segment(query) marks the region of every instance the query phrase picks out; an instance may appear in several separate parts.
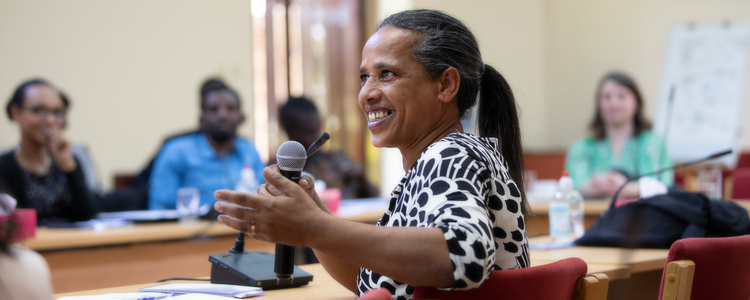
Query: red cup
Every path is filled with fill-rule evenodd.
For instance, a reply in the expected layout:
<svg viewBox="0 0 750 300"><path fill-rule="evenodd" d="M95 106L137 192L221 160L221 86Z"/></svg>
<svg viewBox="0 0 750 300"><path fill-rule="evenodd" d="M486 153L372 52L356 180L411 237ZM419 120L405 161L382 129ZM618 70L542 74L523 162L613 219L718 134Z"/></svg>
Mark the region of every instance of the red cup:
<svg viewBox="0 0 750 300"><path fill-rule="evenodd" d="M328 188L318 193L318 195L330 212L336 214L338 208L341 200L342 194L341 190L337 188Z"/></svg>
<svg viewBox="0 0 750 300"><path fill-rule="evenodd" d="M16 209L14 215L15 213L15 221L18 227L11 238L10 236L9 242L13 243L31 238L35 236L37 220L36 210L32 209ZM0 226L3 226L5 222L10 220L10 216L0 216Z"/></svg>

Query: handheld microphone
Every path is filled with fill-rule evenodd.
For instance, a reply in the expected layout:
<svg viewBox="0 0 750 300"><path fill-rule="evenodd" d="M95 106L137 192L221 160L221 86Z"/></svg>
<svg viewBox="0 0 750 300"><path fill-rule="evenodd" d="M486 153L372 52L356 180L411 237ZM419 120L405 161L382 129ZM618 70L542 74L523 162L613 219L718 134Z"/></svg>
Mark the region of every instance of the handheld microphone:
<svg viewBox="0 0 750 300"><path fill-rule="evenodd" d="M294 182L298 184L301 177L301 173L306 161L307 156L305 148L299 142L293 141L287 141L280 145L276 156L279 170L282 175ZM290 279L294 271L294 247L281 244L276 244L276 251L275 256L274 271L278 279Z"/></svg>
<svg viewBox="0 0 750 300"><path fill-rule="evenodd" d="M614 208L615 203L619 195L622 190L628 183L643 177L659 174L665 171L675 169L681 168L721 157L729 154L734 152L730 149L712 154L706 157L691 161L675 165L665 168L651 172L628 178L617 190L613 196L610 205L610 209Z"/></svg>
<svg viewBox="0 0 750 300"><path fill-rule="evenodd" d="M307 150L306 155L308 157L309 157L313 155L315 153L330 139L330 135L326 132L324 132L319 138L314 141L312 145L311 144Z"/></svg>

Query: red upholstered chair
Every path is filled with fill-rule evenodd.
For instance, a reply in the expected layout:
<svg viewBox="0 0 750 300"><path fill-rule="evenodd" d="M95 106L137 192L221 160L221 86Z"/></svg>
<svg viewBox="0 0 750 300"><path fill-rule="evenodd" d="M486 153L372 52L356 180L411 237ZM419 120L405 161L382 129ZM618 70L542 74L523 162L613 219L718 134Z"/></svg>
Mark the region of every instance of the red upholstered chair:
<svg viewBox="0 0 750 300"><path fill-rule="evenodd" d="M432 288L419 287L415 289L413 300L434 299L448 300L455 299L512 299L516 300L531 299L560 300L583 299L606 299L608 284L608 277L603 274L597 274L586 277L587 265L582 259L574 257L543 265L521 269L494 271L489 278L477 289L461 291L444 291Z"/></svg>
<svg viewBox="0 0 750 300"><path fill-rule="evenodd" d="M390 291L385 288L380 288L371 290L365 292L363 296L359 298L356 299L361 300L391 300L392 298Z"/></svg>
<svg viewBox="0 0 750 300"><path fill-rule="evenodd" d="M721 238L689 238L676 241L670 248L665 269L662 277L660 299L692 299L696 300L709 299L718 299L727 300L738 299L745 300L750 299L750 260L748 256L750 249L750 235Z"/></svg>
<svg viewBox="0 0 750 300"><path fill-rule="evenodd" d="M750 199L750 168L739 168L733 171L732 179L733 178L731 199Z"/></svg>

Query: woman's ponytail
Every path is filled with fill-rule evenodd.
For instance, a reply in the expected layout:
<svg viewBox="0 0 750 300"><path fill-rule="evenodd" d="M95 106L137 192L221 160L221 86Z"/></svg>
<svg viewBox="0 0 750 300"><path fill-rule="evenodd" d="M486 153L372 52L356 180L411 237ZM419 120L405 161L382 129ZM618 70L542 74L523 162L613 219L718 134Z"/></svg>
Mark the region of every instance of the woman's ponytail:
<svg viewBox="0 0 750 300"><path fill-rule="evenodd" d="M388 26L414 31L418 34L412 50L413 57L424 65L428 74L434 78L439 78L447 68L452 67L457 69L461 77L459 89L456 95L459 117L463 117L466 111L474 105L479 97L478 120L479 135L483 136L496 137L500 142L502 155L508 163L510 174L517 186L522 198L522 211L525 216L529 210L524 190L523 178L524 168L519 119L513 94L506 80L493 68L484 64L475 37L462 22L441 12L433 10L410 10L394 14L383 20L378 29Z"/></svg>
<svg viewBox="0 0 750 300"><path fill-rule="evenodd" d="M526 198L523 179L524 169L523 151L518 113L513 93L509 85L503 76L491 66L485 64L485 70L481 77L477 120L479 135L486 137L495 137L499 140L502 154L509 167L509 171L519 190L522 200L522 212L525 216L529 210Z"/></svg>

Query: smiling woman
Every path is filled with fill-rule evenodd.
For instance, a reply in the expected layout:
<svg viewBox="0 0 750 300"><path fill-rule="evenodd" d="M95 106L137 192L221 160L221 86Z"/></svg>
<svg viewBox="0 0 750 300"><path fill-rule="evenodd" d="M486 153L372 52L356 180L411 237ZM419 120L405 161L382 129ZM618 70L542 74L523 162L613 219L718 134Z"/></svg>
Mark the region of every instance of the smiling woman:
<svg viewBox="0 0 750 300"><path fill-rule="evenodd" d="M65 125L67 112L70 103L49 83L40 79L34 79L23 83L16 89L6 107L6 112L9 118L18 124L21 132L21 140L16 149L0 157L0 184L7 188L10 195L17 199L19 208L34 208L37 212L37 219L40 224L62 222L88 220L97 212L90 192L86 185L83 173L78 162L73 155L70 142L64 137L62 131Z"/></svg>
<svg viewBox="0 0 750 300"><path fill-rule="evenodd" d="M273 166L265 170L266 185L255 195L223 190L216 192L216 198L231 202L217 202L216 209L225 213L218 220L257 239L292 245L312 247L328 272L340 283L361 296L368 290L384 287L399 299L411 299L415 285L455 289L471 289L480 286L494 270L529 267L529 256L525 225L526 202L523 188L520 131L514 97L505 79L493 68L484 64L475 37L460 21L439 11L413 10L395 14L385 19L364 47L359 72L361 88L357 102L367 119L375 147L392 147L400 150L406 174L391 195L389 208L376 226L349 222L332 216L320 201L313 187L311 178L304 178L296 185L282 177ZM464 132L460 120L468 109L476 104L479 97L478 117L480 137Z"/></svg>
<svg viewBox="0 0 750 300"><path fill-rule="evenodd" d="M625 183L628 177L633 177L665 168L671 165L662 137L650 131L651 125L643 115L644 102L635 81L628 75L618 72L613 72L606 75L600 80L595 96L596 110L590 126L592 136L578 141L571 146L566 156L566 167L574 181L574 185L588 198L612 197L620 186ZM629 199L640 197L638 182L631 182L623 188L618 198ZM667 186L671 186L674 180L672 171L665 171L655 177Z"/></svg>

